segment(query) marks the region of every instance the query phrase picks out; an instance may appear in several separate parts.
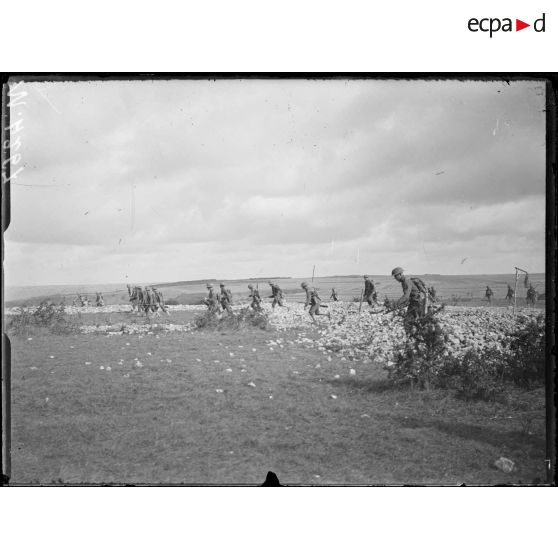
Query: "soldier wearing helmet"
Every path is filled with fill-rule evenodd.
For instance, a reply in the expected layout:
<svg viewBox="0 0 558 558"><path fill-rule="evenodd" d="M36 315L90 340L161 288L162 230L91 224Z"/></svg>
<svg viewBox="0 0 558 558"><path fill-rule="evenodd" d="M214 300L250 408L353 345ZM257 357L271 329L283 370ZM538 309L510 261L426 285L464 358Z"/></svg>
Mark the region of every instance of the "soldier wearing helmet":
<svg viewBox="0 0 558 558"><path fill-rule="evenodd" d="M316 288L308 286L307 282L302 282L301 285L302 289L306 292L306 299L304 307L305 309L310 306L309 314L314 324L316 324L315 315L320 315L321 299ZM330 317L330 313L328 311L328 317Z"/></svg>
<svg viewBox="0 0 558 558"><path fill-rule="evenodd" d="M251 303L250 305L252 309L256 311L260 311L262 310L261 305L261 298L259 292L260 291L251 284L250 285L249 283L248 288L250 292L249 297L251 299Z"/></svg>
<svg viewBox="0 0 558 558"><path fill-rule="evenodd" d="M485 298L487 299L489 307L490 306L492 306L492 302L494 293L493 292L491 288L487 285L485 293Z"/></svg>
<svg viewBox="0 0 558 558"><path fill-rule="evenodd" d="M363 300L367 302L370 307L377 302L377 293L374 282L367 274L363 276L365 282L364 291L364 296Z"/></svg>
<svg viewBox="0 0 558 558"><path fill-rule="evenodd" d="M153 300L156 309L160 308L165 314L169 314L168 310L165 304L163 293L156 288L157 287L152 287L153 296Z"/></svg>
<svg viewBox="0 0 558 558"><path fill-rule="evenodd" d="M268 297L273 299L272 304L272 308L274 311L275 306L278 305L282 307L284 306L284 300L283 293L281 289L277 284L270 281L269 284L272 290L272 294Z"/></svg>
<svg viewBox="0 0 558 558"><path fill-rule="evenodd" d="M96 295L96 305L97 307L101 307L104 306L104 301L103 296L101 292L97 292Z"/></svg>
<svg viewBox="0 0 558 558"><path fill-rule="evenodd" d="M526 294L526 299L527 305L534 308L536 305L538 298L538 293L534 286L530 283Z"/></svg>
<svg viewBox="0 0 558 558"><path fill-rule="evenodd" d="M423 282L418 278L409 278L404 275L404 271L401 267L397 267L392 270L392 275L396 281L402 284L403 294L395 303L394 308L402 308L407 306L407 311L404 320L404 326L407 331L414 326L419 318L424 317L425 311L425 303L427 294L427 290Z"/></svg>
<svg viewBox="0 0 558 558"><path fill-rule="evenodd" d="M332 298L334 302L337 302L338 300L338 296L336 291L335 288L332 288L330 298L331 300Z"/></svg>
<svg viewBox="0 0 558 558"><path fill-rule="evenodd" d="M228 289L224 283L220 283L220 300L223 310L226 310L229 315L234 315L231 307L232 301L232 292Z"/></svg>
<svg viewBox="0 0 558 558"><path fill-rule="evenodd" d="M208 305L208 310L213 313L219 312L219 302L217 294L215 293L213 285L207 282L206 287L208 291L208 296L204 300L204 304Z"/></svg>

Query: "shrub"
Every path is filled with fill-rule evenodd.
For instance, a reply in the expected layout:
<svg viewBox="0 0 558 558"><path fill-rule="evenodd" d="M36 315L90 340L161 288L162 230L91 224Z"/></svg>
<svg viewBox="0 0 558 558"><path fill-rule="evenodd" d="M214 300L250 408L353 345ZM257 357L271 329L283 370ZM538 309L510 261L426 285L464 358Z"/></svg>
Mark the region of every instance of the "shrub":
<svg viewBox="0 0 558 558"><path fill-rule="evenodd" d="M505 394L505 386L504 382L506 363L501 352L494 349L486 349L482 351L478 351L471 349L461 359L454 357L446 358L440 370L440 387L454 388L459 396L468 399L491 401L497 399L498 395Z"/></svg>
<svg viewBox="0 0 558 558"><path fill-rule="evenodd" d="M447 349L446 337L435 314L440 310L435 310L416 322L415 327L407 329L407 338L397 351L395 357L395 365L388 376L392 385L407 385L424 389L433 388L446 388L455 389L458 395L466 399L495 400L502 396L506 397L511 383L523 388L530 388L544 383L545 373L545 332L544 317L540 316L536 319L521 316L518 328L506 347L498 348L471 349L462 356L453 356Z"/></svg>
<svg viewBox="0 0 558 558"><path fill-rule="evenodd" d="M78 333L80 329L79 317L74 316L70 318L65 312L65 308L63 303L56 305L45 300L40 303L36 309L32 312L26 308L22 308L21 312L13 317L7 325L8 331L16 335L23 335L28 334L33 328L41 328L46 329L52 333L58 335L66 335Z"/></svg>
<svg viewBox="0 0 558 558"><path fill-rule="evenodd" d="M523 316L518 319L523 321L522 327L515 332L510 341L508 351L511 355L508 361L508 369L507 374L508 378L520 387L528 388L544 383L546 358L545 351L546 346L545 323L544 316L539 316L535 319Z"/></svg>
<svg viewBox="0 0 558 558"><path fill-rule="evenodd" d="M395 365L389 376L390 381L395 385L407 384L413 387L428 389L432 387L438 387L443 383L442 374L445 359L448 355L446 347L446 338L439 321L437 315L442 308L432 309L423 317L418 319L413 327L407 328L407 338L395 353Z"/></svg>
<svg viewBox="0 0 558 558"><path fill-rule="evenodd" d="M172 306L180 305L180 302L175 298L171 298L165 301L165 305Z"/></svg>

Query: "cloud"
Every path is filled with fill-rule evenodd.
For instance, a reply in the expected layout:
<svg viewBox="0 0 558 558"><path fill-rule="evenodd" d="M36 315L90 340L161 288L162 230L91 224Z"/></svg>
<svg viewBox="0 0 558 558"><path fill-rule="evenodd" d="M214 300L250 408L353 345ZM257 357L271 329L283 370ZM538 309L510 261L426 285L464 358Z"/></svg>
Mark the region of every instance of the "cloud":
<svg viewBox="0 0 558 558"><path fill-rule="evenodd" d="M360 247L368 259L400 254L437 270L453 269L445 260L449 252L477 254L480 262L488 245L494 247L494 261L482 259L490 270L509 265L507 258L498 256L513 245L524 254L536 254L539 267L544 264L544 177L545 145L544 90L538 82L339 80L219 80L93 82L26 84L30 92L23 113L22 152L25 169L12 187L12 224L6 236L10 280L21 281L26 277L25 256L11 247L26 245L28 254L45 254L40 279L62 276L56 263L64 253L74 253L78 283L94 272L87 261L96 257L104 273L119 278L112 257L146 274L150 266L130 264L142 250L164 275L175 275L190 256L197 262L186 271L191 279L201 275L219 276L222 263L243 277L249 270L268 269L271 274L292 275L291 269L305 268L300 259L324 257L324 247L333 241L340 249L328 252L328 265L335 273L354 272L354 255ZM429 261L423 258L422 244L433 245Z"/></svg>

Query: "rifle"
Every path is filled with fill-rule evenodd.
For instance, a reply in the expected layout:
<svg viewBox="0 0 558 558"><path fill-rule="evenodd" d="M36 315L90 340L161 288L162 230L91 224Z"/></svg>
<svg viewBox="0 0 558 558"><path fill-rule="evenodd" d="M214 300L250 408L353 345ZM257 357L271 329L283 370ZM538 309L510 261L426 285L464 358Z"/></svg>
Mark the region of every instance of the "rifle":
<svg viewBox="0 0 558 558"><path fill-rule="evenodd" d="M359 308L359 315L361 312L362 305L363 299L364 289L361 289L360 301Z"/></svg>

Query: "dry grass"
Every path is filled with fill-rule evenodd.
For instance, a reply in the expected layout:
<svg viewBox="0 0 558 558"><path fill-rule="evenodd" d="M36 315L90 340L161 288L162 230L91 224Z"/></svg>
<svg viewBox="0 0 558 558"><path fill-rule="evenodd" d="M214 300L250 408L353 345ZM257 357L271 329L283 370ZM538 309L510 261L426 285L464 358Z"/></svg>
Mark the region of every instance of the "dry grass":
<svg viewBox="0 0 558 558"><path fill-rule="evenodd" d="M13 483L261 484L268 470L275 471L283 484L464 484L530 483L537 477L544 479L544 391L516 392L508 403L461 402L446 392L395 391L386 388L384 371L375 365L343 361L333 354L330 362L325 355L294 345L294 333L280 334L254 329L248 332L196 332L188 334L107 336L93 335L61 336L43 335L12 339ZM507 475L490 465L501 455L516 461L518 470ZM268 340L281 338L285 342L269 351ZM144 367L133 368L134 357L139 359ZM192 318L185 313L172 321Z"/></svg>

